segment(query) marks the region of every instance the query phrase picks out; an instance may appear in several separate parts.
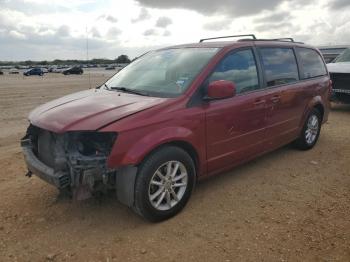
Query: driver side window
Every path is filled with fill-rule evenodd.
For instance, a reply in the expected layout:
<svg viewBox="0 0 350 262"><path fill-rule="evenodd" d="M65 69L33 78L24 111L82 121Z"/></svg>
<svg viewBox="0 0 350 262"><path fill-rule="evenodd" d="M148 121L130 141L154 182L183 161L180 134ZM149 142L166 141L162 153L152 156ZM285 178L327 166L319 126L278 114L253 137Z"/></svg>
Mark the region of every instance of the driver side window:
<svg viewBox="0 0 350 262"><path fill-rule="evenodd" d="M254 55L251 49L247 49L233 53L227 56L216 66L215 70L209 78L209 82L220 80L225 80L230 81L235 83L236 87L236 93L238 94L255 90L259 89L259 85L257 69L255 60Z"/></svg>

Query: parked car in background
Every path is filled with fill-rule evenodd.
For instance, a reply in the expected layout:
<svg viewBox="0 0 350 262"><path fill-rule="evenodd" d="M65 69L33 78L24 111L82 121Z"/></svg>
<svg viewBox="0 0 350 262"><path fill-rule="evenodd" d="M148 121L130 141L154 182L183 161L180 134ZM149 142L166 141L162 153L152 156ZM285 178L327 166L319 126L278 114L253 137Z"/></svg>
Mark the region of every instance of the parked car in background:
<svg viewBox="0 0 350 262"><path fill-rule="evenodd" d="M115 70L116 68L116 67L112 65L108 65L110 66L105 67L105 70Z"/></svg>
<svg viewBox="0 0 350 262"><path fill-rule="evenodd" d="M13 68L9 70L9 74L19 74L19 70L15 68Z"/></svg>
<svg viewBox="0 0 350 262"><path fill-rule="evenodd" d="M48 71L51 73L61 73L66 69L64 68L59 67L55 66L52 66L54 67L50 67Z"/></svg>
<svg viewBox="0 0 350 262"><path fill-rule="evenodd" d="M62 72L64 75L75 74L83 74L83 69L81 67L75 66L76 67L72 67L62 71Z"/></svg>
<svg viewBox="0 0 350 262"><path fill-rule="evenodd" d="M350 103L350 48L347 49L341 54L331 63L327 64L328 69L331 78L333 82L333 91L332 100L344 103Z"/></svg>
<svg viewBox="0 0 350 262"><path fill-rule="evenodd" d="M40 68L32 68L28 70L23 73L23 75L28 76L34 75L43 76L44 73L42 69Z"/></svg>
<svg viewBox="0 0 350 262"><path fill-rule="evenodd" d="M169 47L147 53L133 62L98 88L79 92L50 102L35 109L29 116L30 125L21 143L28 169L28 176L34 174L61 190L73 191L73 195L79 199L87 198L96 189L115 189L119 201L130 207L138 214L151 221L160 221L176 215L187 203L197 180L220 173L290 143L303 150L314 148L320 134L321 126L328 119L331 82L325 63L319 51L311 46L288 39L258 39L253 35L245 35L250 38L231 42L227 41L207 42L205 38L198 43Z"/></svg>
<svg viewBox="0 0 350 262"><path fill-rule="evenodd" d="M28 70L29 68L29 66L25 66L20 65L16 66L17 69L24 70Z"/></svg>

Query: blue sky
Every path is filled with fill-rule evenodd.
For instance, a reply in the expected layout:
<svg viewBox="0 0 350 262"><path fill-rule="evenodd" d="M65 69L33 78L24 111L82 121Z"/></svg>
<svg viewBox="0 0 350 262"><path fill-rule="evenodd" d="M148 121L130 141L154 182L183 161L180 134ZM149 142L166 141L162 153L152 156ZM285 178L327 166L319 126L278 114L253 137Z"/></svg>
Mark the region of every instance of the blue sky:
<svg viewBox="0 0 350 262"><path fill-rule="evenodd" d="M114 58L121 54L127 54L132 58L141 54L146 51L169 45L191 42L195 42L204 37L249 33L254 33L260 37L291 37L314 45L333 44L350 44L350 0L268 0L264 1L248 0L176 0L125 0L121 1L99 0L0 0L0 60L19 60L82 59L86 58L86 39L88 35L90 58Z"/></svg>

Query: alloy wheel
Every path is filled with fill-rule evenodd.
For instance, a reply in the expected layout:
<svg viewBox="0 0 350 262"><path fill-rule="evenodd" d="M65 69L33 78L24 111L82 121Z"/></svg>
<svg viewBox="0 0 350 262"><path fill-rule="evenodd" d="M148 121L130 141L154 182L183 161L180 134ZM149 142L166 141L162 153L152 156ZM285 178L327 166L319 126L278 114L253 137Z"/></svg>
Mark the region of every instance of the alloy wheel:
<svg viewBox="0 0 350 262"><path fill-rule="evenodd" d="M153 175L150 181L148 193L149 199L150 202L155 209L163 211L168 210L172 208L180 202L186 191L187 186L188 182L188 173L186 167L181 162L177 161L168 161L160 166Z"/></svg>
<svg viewBox="0 0 350 262"><path fill-rule="evenodd" d="M319 130L319 120L317 116L313 114L309 117L307 124L307 127L305 131L305 138L306 142L310 145L314 143L317 137Z"/></svg>

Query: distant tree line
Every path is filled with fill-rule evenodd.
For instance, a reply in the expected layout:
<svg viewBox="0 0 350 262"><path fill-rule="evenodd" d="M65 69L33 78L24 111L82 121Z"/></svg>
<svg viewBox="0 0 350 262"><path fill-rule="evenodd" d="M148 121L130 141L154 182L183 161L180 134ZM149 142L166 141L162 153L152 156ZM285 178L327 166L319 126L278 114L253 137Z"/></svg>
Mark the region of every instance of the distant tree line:
<svg viewBox="0 0 350 262"><path fill-rule="evenodd" d="M57 59L50 61L42 60L44 61L34 61L30 60L22 61L14 62L16 61L0 61L0 66L6 66L10 65L15 66L17 65L24 66L48 65L46 66L54 65L75 65L82 64L80 65L89 64L101 64L130 63L131 61L127 55L121 55L114 59L96 58L88 60L79 60L73 59L65 60Z"/></svg>

